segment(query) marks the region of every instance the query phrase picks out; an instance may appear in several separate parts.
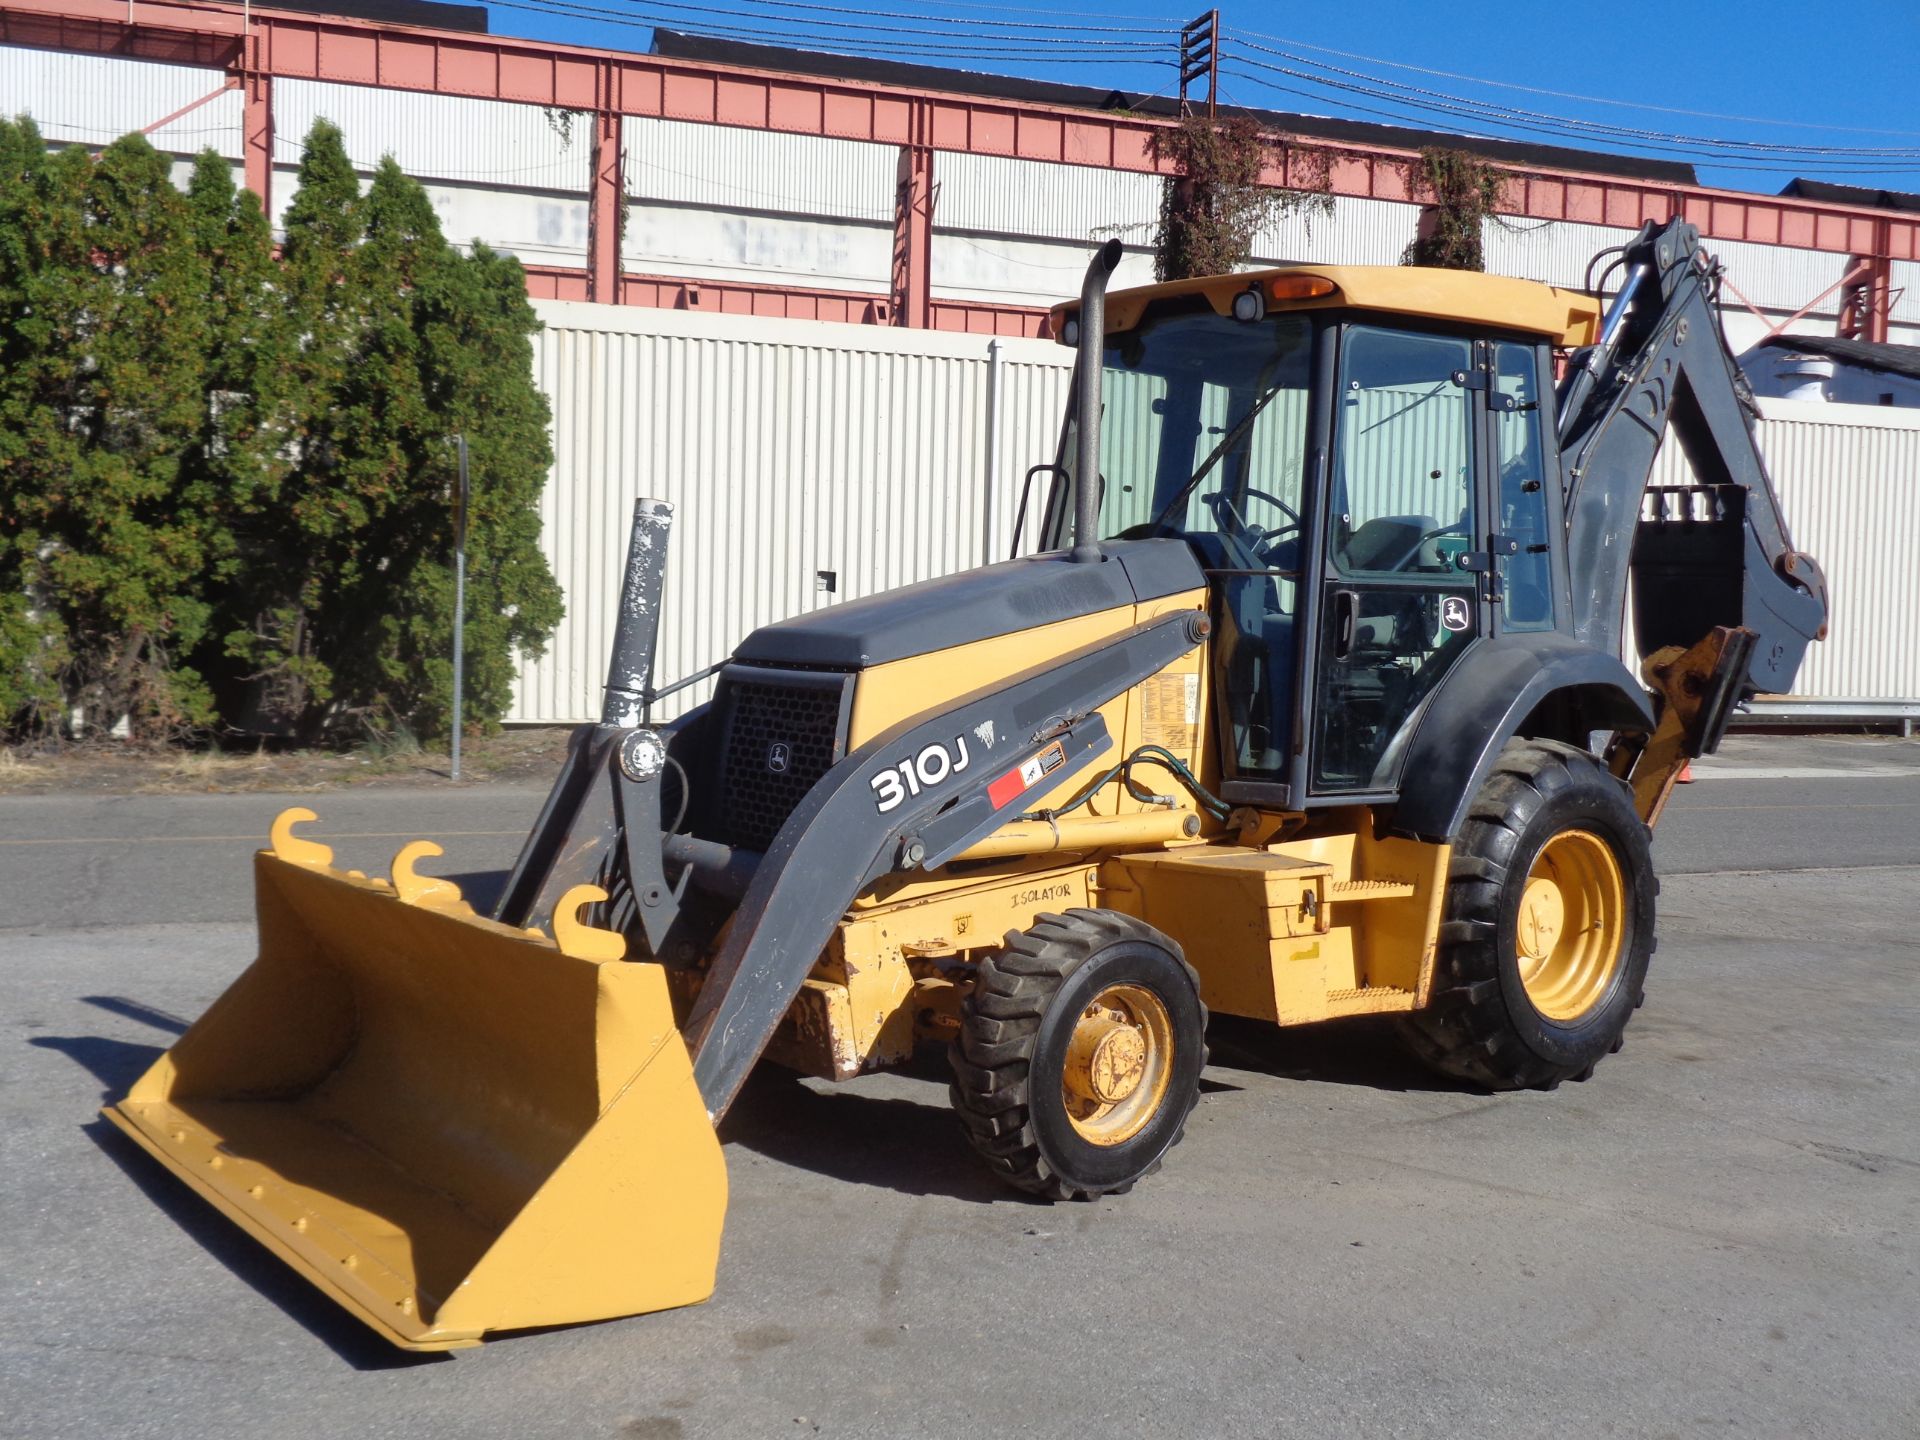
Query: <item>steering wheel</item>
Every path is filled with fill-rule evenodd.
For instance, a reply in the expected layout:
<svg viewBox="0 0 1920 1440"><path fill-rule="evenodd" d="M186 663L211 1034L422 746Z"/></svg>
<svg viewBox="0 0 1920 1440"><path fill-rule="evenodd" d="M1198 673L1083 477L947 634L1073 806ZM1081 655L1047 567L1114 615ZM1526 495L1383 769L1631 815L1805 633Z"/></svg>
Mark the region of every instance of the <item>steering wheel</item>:
<svg viewBox="0 0 1920 1440"><path fill-rule="evenodd" d="M1270 530L1248 521L1224 492L1215 492L1202 498L1213 512L1217 529L1232 546L1245 552L1245 557L1253 562L1246 567L1252 569L1270 568L1273 548L1279 542L1300 532L1302 523L1299 513L1275 495L1248 486L1245 497L1265 501L1281 511L1291 523Z"/></svg>
<svg viewBox="0 0 1920 1440"><path fill-rule="evenodd" d="M1298 530L1301 524L1301 517L1292 507L1272 494L1249 486L1245 491L1246 497L1265 501L1281 511L1293 523L1279 529L1267 532L1270 536Z"/></svg>

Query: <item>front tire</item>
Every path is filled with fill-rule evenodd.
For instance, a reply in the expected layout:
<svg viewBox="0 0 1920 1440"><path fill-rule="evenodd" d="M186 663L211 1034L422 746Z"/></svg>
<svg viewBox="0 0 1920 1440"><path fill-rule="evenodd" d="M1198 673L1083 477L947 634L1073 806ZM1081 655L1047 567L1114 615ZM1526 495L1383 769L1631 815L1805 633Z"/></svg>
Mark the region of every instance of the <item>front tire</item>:
<svg viewBox="0 0 1920 1440"><path fill-rule="evenodd" d="M1042 915L1032 929L1007 935L1003 948L981 961L952 1054L952 1102L976 1151L1012 1186L1053 1199L1086 1199L1124 1191L1153 1171L1182 1135L1206 1060L1205 1013L1196 976L1173 941L1143 922L1111 911L1078 909L1059 915Z"/></svg>
<svg viewBox="0 0 1920 1440"><path fill-rule="evenodd" d="M1555 742L1516 739L1508 744L1474 801L1452 854L1432 1002L1404 1023L1414 1053L1439 1072L1491 1089L1553 1088L1566 1079L1586 1080L1599 1060L1621 1048L1627 1023L1644 998L1645 977L1654 945L1656 880L1651 867L1649 831L1632 807L1630 790L1586 752Z"/></svg>

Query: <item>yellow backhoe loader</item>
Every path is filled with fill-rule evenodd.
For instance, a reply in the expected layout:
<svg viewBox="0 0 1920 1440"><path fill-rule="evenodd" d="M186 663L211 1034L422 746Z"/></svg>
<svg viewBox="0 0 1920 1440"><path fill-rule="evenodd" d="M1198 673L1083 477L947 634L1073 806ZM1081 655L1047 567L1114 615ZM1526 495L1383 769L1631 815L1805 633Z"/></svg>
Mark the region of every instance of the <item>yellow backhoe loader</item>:
<svg viewBox="0 0 1920 1440"><path fill-rule="evenodd" d="M637 507L603 724L582 727L521 856L484 909L414 866L438 847L410 844L384 879L340 871L289 810L256 860L260 957L107 1116L212 1203L390 1341L415 1350L471 1345L490 1332L657 1310L711 1294L727 1197L716 1125L762 1058L833 1080L902 1061L926 1041L949 1046L961 1132L1009 1184L1062 1201L1123 1192L1161 1165L1198 1099L1209 1010L1284 1025L1394 1014L1423 1059L1470 1086L1548 1088L1592 1075L1642 1003L1655 924L1649 833L1682 763L1715 748L1733 709L1758 691L1785 691L1827 615L1823 575L1791 542L1753 433L1753 404L1716 322L1716 266L1681 222L1646 227L1583 293L1468 273L1307 265L1104 294L1119 246L1104 248L1054 329L1079 351L1074 396L1050 478L1040 553L814 612L752 633L719 668L712 700L670 724L647 723L670 510L647 500ZM1650 490L1649 470L1670 425L1698 483ZM1628 603L1640 675L1621 660Z"/></svg>

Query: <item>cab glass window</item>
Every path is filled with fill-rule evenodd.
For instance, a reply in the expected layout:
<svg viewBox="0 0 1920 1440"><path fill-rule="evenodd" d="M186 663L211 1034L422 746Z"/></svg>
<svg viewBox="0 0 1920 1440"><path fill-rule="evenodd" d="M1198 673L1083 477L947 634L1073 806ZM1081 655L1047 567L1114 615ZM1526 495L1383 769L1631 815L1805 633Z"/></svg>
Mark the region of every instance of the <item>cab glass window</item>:
<svg viewBox="0 0 1920 1440"><path fill-rule="evenodd" d="M1472 369L1471 343L1466 339L1356 326L1349 328L1342 351L1338 391L1336 462L1333 483L1330 558L1341 573L1356 577L1447 569L1466 548L1472 531L1471 392L1455 378Z"/></svg>
<svg viewBox="0 0 1920 1440"><path fill-rule="evenodd" d="M1536 350L1526 345L1502 342L1494 347L1495 366L1492 411L1499 469L1497 531L1515 542L1517 550L1499 561L1502 590L1500 619L1502 630L1554 629L1551 559Z"/></svg>

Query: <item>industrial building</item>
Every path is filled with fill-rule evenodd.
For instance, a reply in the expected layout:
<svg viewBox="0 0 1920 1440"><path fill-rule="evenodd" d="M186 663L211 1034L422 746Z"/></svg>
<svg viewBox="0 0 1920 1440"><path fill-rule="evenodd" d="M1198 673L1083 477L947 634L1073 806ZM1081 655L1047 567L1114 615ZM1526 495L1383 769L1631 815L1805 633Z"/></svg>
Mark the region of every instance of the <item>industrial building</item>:
<svg viewBox="0 0 1920 1440"><path fill-rule="evenodd" d="M1117 235L1129 249L1115 285L1146 281L1165 167L1151 145L1172 104L1135 95L658 31L647 55L487 35L483 9L413 0L358 0L270 9L151 0L0 0L0 104L33 116L51 143L100 145L135 129L181 161L211 145L278 216L291 198L301 139L316 117L335 121L364 174L388 153L426 186L451 239L477 239L520 258L549 329L537 349L560 454L547 504L547 546L571 613L548 659L529 665L512 719L562 722L591 713L602 655L597 611L613 596L622 526L608 520L637 493L664 494L686 510L675 561L706 605L664 637L663 674L687 673L762 621L1006 553L1025 467L1050 457L1069 355L1046 342L1046 307L1075 289L1092 242ZM1309 155L1327 159L1331 213L1296 212L1264 229L1249 260L1397 264L1420 228L1423 205L1410 175L1422 145L1464 146L1508 171L1504 212L1485 222L1488 271L1578 287L1590 257L1650 220L1684 214L1728 267L1723 320L1736 353L1783 335L1920 347L1920 214L1901 196L1795 180L1778 196L1706 189L1678 162L1261 112L1277 142L1270 182L1287 184ZM1920 679L1881 659L1920 653L1920 617L1851 606L1852 594L1873 595L1881 559L1841 566L1853 517L1876 516L1864 545L1895 546L1916 527L1885 465L1912 466L1917 435L1892 415L1839 436L1845 405L1778 425L1820 426L1823 492L1778 462L1791 513L1809 516L1806 546L1834 558L1836 631L1865 647L1804 671L1836 713L1920 714ZM719 602L695 577L715 563L746 579ZM782 498L752 526L735 525L754 486Z"/></svg>

